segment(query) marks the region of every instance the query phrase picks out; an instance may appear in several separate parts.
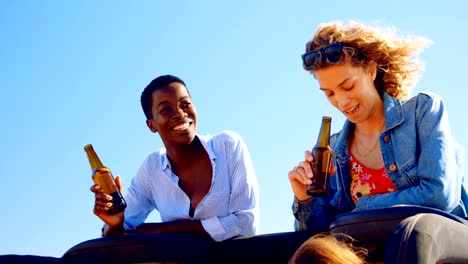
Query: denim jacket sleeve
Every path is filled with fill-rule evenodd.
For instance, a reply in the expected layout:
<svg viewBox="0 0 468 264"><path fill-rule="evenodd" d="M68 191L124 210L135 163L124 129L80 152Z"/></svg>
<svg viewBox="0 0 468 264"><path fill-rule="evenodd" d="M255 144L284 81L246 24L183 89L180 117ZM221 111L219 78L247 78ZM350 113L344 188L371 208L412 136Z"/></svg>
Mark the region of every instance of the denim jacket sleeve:
<svg viewBox="0 0 468 264"><path fill-rule="evenodd" d="M329 224L335 216L345 212L349 212L351 208L346 208L338 209L331 204L330 200L336 196L339 198L340 194L336 191L335 182L336 177L332 175L330 183L330 191L328 197L316 197L306 201L298 201L295 197L292 208L295 219L294 227L296 231L313 231L317 232L329 230Z"/></svg>
<svg viewBox="0 0 468 264"><path fill-rule="evenodd" d="M294 229L297 231L314 230L319 231L327 229L329 221L329 217L325 212L324 208L328 203L325 198L317 197L307 201L302 202L294 198L293 206L292 210L295 217Z"/></svg>
<svg viewBox="0 0 468 264"><path fill-rule="evenodd" d="M464 152L452 136L446 109L442 101L438 96L428 93L422 93L405 102L393 108L393 115L386 114L387 129L381 137L381 145L385 166L389 176L398 189L398 191L380 195L361 197L356 204L356 210L368 209L403 204L419 205L431 207L450 212L454 211L460 204L462 185ZM400 122L391 123L397 119L393 116L400 116Z"/></svg>
<svg viewBox="0 0 468 264"><path fill-rule="evenodd" d="M350 205L340 206L344 208L339 209L331 204L340 204L335 201L341 201L343 192L338 190L338 175L336 173L330 177L330 181L329 192L327 196L323 197L312 198L311 200L301 202L294 198L292 209L295 220L294 227L296 231L303 231L305 230L318 232L328 230L329 224L334 217L339 214L351 210ZM334 133L330 139L330 144L334 146L339 133ZM332 199L336 203L331 203Z"/></svg>

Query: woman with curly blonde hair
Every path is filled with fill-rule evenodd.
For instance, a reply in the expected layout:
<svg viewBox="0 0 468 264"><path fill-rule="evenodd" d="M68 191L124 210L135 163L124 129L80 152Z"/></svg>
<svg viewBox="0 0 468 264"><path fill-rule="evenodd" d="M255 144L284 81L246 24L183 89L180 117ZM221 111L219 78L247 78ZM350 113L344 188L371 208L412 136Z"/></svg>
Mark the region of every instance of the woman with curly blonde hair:
<svg viewBox="0 0 468 264"><path fill-rule="evenodd" d="M362 264L366 263L364 259L367 254L367 249L353 245L354 241L352 238L343 234L334 234L328 235L324 233L320 233L311 237L302 244L296 251L289 261L289 264L344 264L342 263L351 264Z"/></svg>
<svg viewBox="0 0 468 264"><path fill-rule="evenodd" d="M314 36L306 45L306 50L302 57L303 67L314 76L326 98L346 119L342 129L331 137L330 141L335 154L328 196L312 197L306 193L306 187L312 183L313 173L310 165L314 158L310 151L305 152L305 158L287 174L295 196L293 207L296 230L326 230L332 218L343 213L392 206L401 204L426 206L438 209L463 217L467 216L468 195L462 185L464 152L452 136L446 108L441 98L432 92L422 92L410 98L410 90L415 85L423 66L418 59L419 54L431 41L421 37L398 38L393 30L382 30L354 22L346 24L339 22L320 25Z"/></svg>
<svg viewBox="0 0 468 264"><path fill-rule="evenodd" d="M414 37L406 39L397 39L392 37L396 33L394 29L388 29L380 31L375 28L352 22L346 25L339 22L331 24L325 24L320 27L313 38L306 45L306 54L303 55L304 69L310 72L315 76L314 72L332 65L349 63L354 66L358 66L365 67L371 63L375 63L377 74L374 81L375 87L378 90L379 94L386 93L398 99L408 98L410 90L417 80L418 74L423 70L422 63L418 61L417 56L422 50L425 47L432 43L430 40L420 37ZM342 54L334 54L343 56L340 61L333 62L327 61L313 61L322 53L315 53L322 48L327 48L331 51L329 46L337 43L341 43Z"/></svg>

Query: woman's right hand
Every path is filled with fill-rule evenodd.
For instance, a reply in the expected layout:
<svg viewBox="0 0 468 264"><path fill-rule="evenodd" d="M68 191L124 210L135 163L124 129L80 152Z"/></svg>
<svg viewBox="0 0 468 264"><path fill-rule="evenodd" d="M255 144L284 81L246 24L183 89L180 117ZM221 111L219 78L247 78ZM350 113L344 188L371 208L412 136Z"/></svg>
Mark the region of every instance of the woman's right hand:
<svg viewBox="0 0 468 264"><path fill-rule="evenodd" d="M288 175L291 186L295 196L297 200L301 201L305 201L311 199L311 196L306 193L307 186L312 184L313 172L312 173L311 162L315 159L310 151L305 151L304 156L304 161L302 161L290 171L289 171Z"/></svg>
<svg viewBox="0 0 468 264"><path fill-rule="evenodd" d="M93 212L96 215L112 229L115 228L117 229L122 228L124 220L124 215L123 211L119 213L113 215L109 214L108 210L109 210L112 205L112 196L105 194L100 191L101 187L96 184L91 186L90 190L95 194L95 200ZM119 175L115 179L116 185L122 193L122 185Z"/></svg>

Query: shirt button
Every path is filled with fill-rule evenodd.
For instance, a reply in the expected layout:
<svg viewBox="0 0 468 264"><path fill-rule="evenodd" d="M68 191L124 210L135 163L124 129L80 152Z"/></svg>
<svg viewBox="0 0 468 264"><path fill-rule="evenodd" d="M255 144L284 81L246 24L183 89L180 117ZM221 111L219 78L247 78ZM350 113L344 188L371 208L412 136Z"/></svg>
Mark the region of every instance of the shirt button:
<svg viewBox="0 0 468 264"><path fill-rule="evenodd" d="M390 171L395 171L396 169L396 165L392 164L389 166Z"/></svg>
<svg viewBox="0 0 468 264"><path fill-rule="evenodd" d="M240 233L240 230L236 228L234 231L236 234Z"/></svg>
<svg viewBox="0 0 468 264"><path fill-rule="evenodd" d="M389 136L385 136L384 138L384 142L387 143L391 140L390 139Z"/></svg>

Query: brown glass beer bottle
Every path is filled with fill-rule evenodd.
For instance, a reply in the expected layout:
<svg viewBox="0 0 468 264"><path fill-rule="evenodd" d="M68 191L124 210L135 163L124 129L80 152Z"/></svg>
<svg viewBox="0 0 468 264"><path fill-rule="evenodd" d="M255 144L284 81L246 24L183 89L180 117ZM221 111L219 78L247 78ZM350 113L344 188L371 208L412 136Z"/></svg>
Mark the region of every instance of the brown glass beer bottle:
<svg viewBox="0 0 468 264"><path fill-rule="evenodd" d="M91 144L87 144L84 148L88 158L92 171L92 176L93 182L101 187L101 192L112 196L112 207L108 210L109 214L116 214L122 211L126 208L126 203L124 199L115 182L110 169L104 166L103 165L93 148Z"/></svg>
<svg viewBox="0 0 468 264"><path fill-rule="evenodd" d="M316 145L312 148L312 153L314 157L314 160L311 164L313 173L312 184L307 186L307 194L315 197L320 196L324 196L328 194L329 184L330 172L332 165L333 157L334 153L330 145L331 117L323 116L321 126Z"/></svg>

